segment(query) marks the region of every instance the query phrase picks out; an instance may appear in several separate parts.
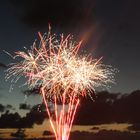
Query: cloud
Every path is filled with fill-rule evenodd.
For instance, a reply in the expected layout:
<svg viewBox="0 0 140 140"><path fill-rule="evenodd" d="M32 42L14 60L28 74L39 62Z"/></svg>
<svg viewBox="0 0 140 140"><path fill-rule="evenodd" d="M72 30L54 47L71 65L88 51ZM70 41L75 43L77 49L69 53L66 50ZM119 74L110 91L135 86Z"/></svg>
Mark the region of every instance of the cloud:
<svg viewBox="0 0 140 140"><path fill-rule="evenodd" d="M23 129L19 128L15 133L11 133L11 136L14 137L21 139L25 138L26 137L28 136L26 135L25 134L25 129Z"/></svg>
<svg viewBox="0 0 140 140"><path fill-rule="evenodd" d="M12 105L8 104L4 107L8 110L15 110L15 109Z"/></svg>
<svg viewBox="0 0 140 140"><path fill-rule="evenodd" d="M92 130L99 130L99 127L95 127L95 126L90 129Z"/></svg>
<svg viewBox="0 0 140 140"><path fill-rule="evenodd" d="M25 128L29 128L33 127L33 124L36 124L41 125L44 121L46 118L46 112L41 112L32 110L28 113L27 113L25 117L21 118L20 123L20 127Z"/></svg>
<svg viewBox="0 0 140 140"><path fill-rule="evenodd" d="M7 68L7 66L5 64L1 63L0 62L0 67L3 68Z"/></svg>
<svg viewBox="0 0 140 140"><path fill-rule="evenodd" d="M9 113L9 111L6 111L5 113L1 115L0 120L0 128L18 128L18 124L20 119L21 119L20 115L17 113Z"/></svg>
<svg viewBox="0 0 140 140"><path fill-rule="evenodd" d="M32 27L39 27L48 26L48 23L52 23L54 25L59 25L63 27L64 26L76 24L81 25L82 23L86 26L88 25L84 23L91 23L89 22L95 23L96 20L104 21L104 25L106 23L110 25L113 21L118 23L120 20L124 22L124 17L126 18L125 20L130 18L130 12L134 14L135 14L137 8L135 7L140 4L138 3L140 2L134 2L132 3L127 0L118 0L114 2L115 1L109 0L106 1L102 0L85 0L87 1L81 0L58 0L60 1L52 0L20 0L20 2L17 0L9 0L12 5L14 10L14 14L16 13L17 16L20 21ZM125 27L120 27L123 28L127 28Z"/></svg>
<svg viewBox="0 0 140 140"><path fill-rule="evenodd" d="M96 124L115 123L113 122L120 123L140 123L140 112L138 108L139 105L140 107L140 101L139 103L140 97L140 91L138 90L128 94L116 94L105 92L101 92L97 94L98 96L96 100L94 102L89 99L90 100L85 99L81 100L81 103L76 116L75 120L75 124Z"/></svg>
<svg viewBox="0 0 140 140"><path fill-rule="evenodd" d="M111 93L104 91L105 92L100 92L97 94L98 96L96 100L94 102L90 99L82 99L76 115L75 117L74 124L85 125L99 124L118 123L130 123L134 125L128 128L129 130L138 129L140 127L136 124L140 124L140 112L138 107L140 106L140 101L139 103L140 95L140 89L129 94L119 94ZM17 112L15 113L10 113L7 108L12 108L12 106L8 105L6 106L0 105L0 111L5 113L1 114L0 121L0 128L29 128L33 127L34 124L42 124L45 119L48 118L47 113L45 110L45 108L44 104L39 104L34 106L33 106L27 114L23 117L20 116ZM19 106L23 109L30 109L29 105L23 104Z"/></svg>
<svg viewBox="0 0 140 140"><path fill-rule="evenodd" d="M39 105L36 105L31 108L30 112L27 113L26 116L21 118L20 123L21 127L24 128L28 128L33 127L33 124L36 124L41 125L44 121L46 119L47 115L46 111L39 109L42 107L39 103Z"/></svg>
<svg viewBox="0 0 140 140"><path fill-rule="evenodd" d="M3 112L7 110L15 110L12 105L6 104L8 105L4 105L0 104L0 112Z"/></svg>
<svg viewBox="0 0 140 140"><path fill-rule="evenodd" d="M50 131L46 130L43 132L43 136L53 135L54 134Z"/></svg>
<svg viewBox="0 0 140 140"><path fill-rule="evenodd" d="M4 112L5 108L5 106L1 104L0 105L0 112Z"/></svg>
<svg viewBox="0 0 140 140"><path fill-rule="evenodd" d="M98 124L115 123L113 122L120 123L140 123L140 111L138 110L138 106L140 106L140 101L139 103L140 95L140 89L129 94L115 93L110 93L106 91L104 91L97 93L97 97L94 102L89 98L85 99L81 99L81 103L77 111L77 112L74 123L76 124L87 125L94 124ZM25 91L26 95L36 95L39 93L39 89L40 88L36 89ZM45 107L43 104L39 106L36 106L37 109L41 111L45 111Z"/></svg>
<svg viewBox="0 0 140 140"><path fill-rule="evenodd" d="M45 119L46 119L47 115L45 111L41 111L41 113L38 109L38 105L37 105L33 107L32 108L24 117L22 117L18 114L20 113L14 112L16 113L11 113L8 111L7 111L3 114L1 115L0 120L0 128L32 128L34 124L38 124L41 125Z"/></svg>
<svg viewBox="0 0 140 140"><path fill-rule="evenodd" d="M23 91L23 94L27 96L34 95L39 95L40 87L36 88L35 88L28 90Z"/></svg>
<svg viewBox="0 0 140 140"><path fill-rule="evenodd" d="M54 25L55 24L63 26L68 25L73 22L76 23L80 23L80 21L85 21L88 17L88 21L92 19L91 16L93 14L93 10L94 2L92 1L88 1L86 2L82 0L66 0L68 1L62 0L57 1L55 0L40 0L42 1L36 0L20 0L20 2L17 0L10 0L10 1L12 4L19 19L26 24L30 26L37 26L35 27L42 26L48 26L48 22L49 24L50 22Z"/></svg>
<svg viewBox="0 0 140 140"><path fill-rule="evenodd" d="M30 110L31 108L31 106L25 103L19 105L19 109L26 110Z"/></svg>

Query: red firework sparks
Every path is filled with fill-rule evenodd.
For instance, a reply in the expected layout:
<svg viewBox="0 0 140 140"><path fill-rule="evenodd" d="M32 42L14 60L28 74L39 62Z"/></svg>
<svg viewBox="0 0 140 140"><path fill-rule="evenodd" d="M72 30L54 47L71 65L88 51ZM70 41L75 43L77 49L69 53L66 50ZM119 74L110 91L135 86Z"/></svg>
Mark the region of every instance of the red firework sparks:
<svg viewBox="0 0 140 140"><path fill-rule="evenodd" d="M26 84L28 84L30 88L33 88L41 86L40 93L46 106L46 110L48 114L51 126L55 135L56 140L68 140L77 108L80 102L80 97L89 95L92 99L91 93L96 87L101 86L106 86L110 82L114 82L114 74L115 70L110 66L104 65L101 63L101 59L96 60L91 58L88 56L78 55L78 51L81 46L82 41L76 44L72 39L73 38L69 35L64 39L63 35L60 36L60 39L56 39L56 35L53 35L49 32L48 34L43 36L39 33L40 43L39 47L37 47L36 43L33 43L31 49L26 52L15 52L14 60L17 57L23 58L20 62L12 65L8 70L7 79L8 79L13 75L16 77L15 82L22 76L28 77ZM48 106L51 101L54 107L54 111Z"/></svg>

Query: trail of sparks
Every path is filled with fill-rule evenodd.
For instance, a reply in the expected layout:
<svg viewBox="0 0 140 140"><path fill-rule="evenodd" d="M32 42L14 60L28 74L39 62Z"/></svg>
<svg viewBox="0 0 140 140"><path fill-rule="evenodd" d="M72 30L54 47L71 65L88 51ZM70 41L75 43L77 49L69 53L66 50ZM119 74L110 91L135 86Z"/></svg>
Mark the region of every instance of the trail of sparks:
<svg viewBox="0 0 140 140"><path fill-rule="evenodd" d="M17 56L23 59L18 63L12 64L12 66L8 69L8 73L6 77L8 80L12 76L16 76L15 83L22 75L28 78L26 84L30 86L30 88L41 87L40 92L46 107L46 110L50 119L50 123L56 138L56 140L68 140L70 133L75 114L78 106L80 102L80 96L89 96L92 98L91 94L94 89L99 86L106 86L110 82L114 82L114 72L115 70L110 67L112 66L106 66L101 63L101 59L95 60L86 56L78 55L79 50L81 46L82 41L77 44L73 42L71 37L69 34L65 39L61 35L60 40L56 39L56 35L53 35L49 32L46 36L42 36L39 32L40 44L38 48L35 42L29 51L28 49L27 52L15 52L14 60ZM49 102L53 102L54 106L54 113L49 107Z"/></svg>

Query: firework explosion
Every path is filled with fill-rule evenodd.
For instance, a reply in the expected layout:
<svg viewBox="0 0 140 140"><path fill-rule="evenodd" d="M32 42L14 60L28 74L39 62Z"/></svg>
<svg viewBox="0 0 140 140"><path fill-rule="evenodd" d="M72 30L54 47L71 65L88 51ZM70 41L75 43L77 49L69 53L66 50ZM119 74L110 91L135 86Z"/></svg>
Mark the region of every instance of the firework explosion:
<svg viewBox="0 0 140 140"><path fill-rule="evenodd" d="M43 36L39 33L38 33L41 41L38 48L36 43L33 43L31 49L24 52L19 51L14 53L17 54L12 58L20 57L21 61L17 63L10 65L12 66L8 69L7 80L12 76L16 78L12 81L16 82L21 76L25 76L28 80L25 84L29 85L30 88L40 87L40 93L43 99L49 117L50 123L56 138L56 140L68 140L70 132L76 111L78 106L80 102L80 97L88 96L92 97L91 93L93 93L94 89L99 86L106 86L110 82L114 82L114 72L115 70L110 67L112 66L106 66L101 63L101 58L97 60L93 59L89 56L78 55L78 52L81 46L82 41L78 43L75 43L69 34L65 39L62 34L58 40L56 36L57 35L53 35L49 32L48 34ZM52 112L52 108L48 107L50 102L53 104L54 109Z"/></svg>

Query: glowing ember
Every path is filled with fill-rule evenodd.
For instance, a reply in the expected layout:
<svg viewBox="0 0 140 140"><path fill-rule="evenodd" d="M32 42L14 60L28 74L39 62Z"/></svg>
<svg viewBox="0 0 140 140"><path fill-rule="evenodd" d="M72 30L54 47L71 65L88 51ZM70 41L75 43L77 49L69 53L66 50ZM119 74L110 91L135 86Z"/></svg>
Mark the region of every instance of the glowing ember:
<svg viewBox="0 0 140 140"><path fill-rule="evenodd" d="M51 35L50 32L45 36L42 36L39 32L39 36L41 41L38 48L35 42L29 51L28 49L27 52L23 52L19 51L14 53L16 54L14 58L19 57L23 59L20 62L12 65L8 70L7 79L8 79L13 75L16 77L15 82L22 76L29 78L26 83L31 87L29 88L41 87L40 92L46 107L46 110L49 116L51 125L56 138L56 140L68 140L74 118L77 108L80 102L80 97L89 95L92 99L91 93L93 93L94 89L99 86L106 86L107 83L114 81L114 73L115 69L112 69L111 66L106 66L101 63L101 59L95 60L87 56L77 55L82 42L77 43L79 44L74 43L70 35L65 38L65 40L63 36L60 36L60 39L56 39L56 35ZM51 101L54 107L54 111L48 106Z"/></svg>

